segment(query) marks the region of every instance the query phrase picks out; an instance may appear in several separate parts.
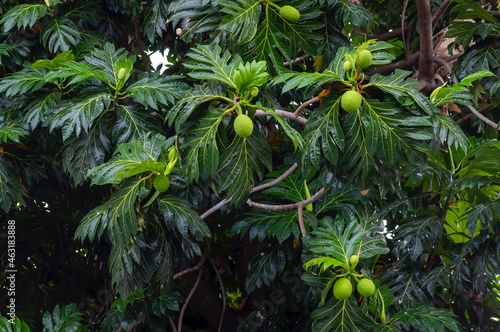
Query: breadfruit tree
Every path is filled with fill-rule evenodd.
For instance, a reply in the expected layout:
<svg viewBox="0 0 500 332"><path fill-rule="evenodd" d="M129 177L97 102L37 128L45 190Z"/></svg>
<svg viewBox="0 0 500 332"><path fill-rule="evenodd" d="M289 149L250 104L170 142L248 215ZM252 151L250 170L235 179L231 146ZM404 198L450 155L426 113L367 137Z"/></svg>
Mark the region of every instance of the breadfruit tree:
<svg viewBox="0 0 500 332"><path fill-rule="evenodd" d="M0 221L2 241L2 284L0 331L498 331L500 324L500 144L498 140L500 83L500 3L496 0L391 0L369 1L347 0L36 0L20 1L0 1ZM159 54L164 57L160 64L152 60Z"/></svg>

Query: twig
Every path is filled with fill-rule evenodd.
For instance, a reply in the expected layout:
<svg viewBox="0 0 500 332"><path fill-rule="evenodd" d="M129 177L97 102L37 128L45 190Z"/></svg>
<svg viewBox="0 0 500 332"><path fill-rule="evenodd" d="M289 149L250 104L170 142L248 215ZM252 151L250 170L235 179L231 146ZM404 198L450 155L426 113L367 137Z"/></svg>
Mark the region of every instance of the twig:
<svg viewBox="0 0 500 332"><path fill-rule="evenodd" d="M276 113L281 115L286 118L296 122L302 125L305 125L307 121L308 120L304 118L299 116L294 115L294 113L289 112L282 110L275 110ZM265 116L269 115L269 114L259 109L257 109L255 115L256 116Z"/></svg>
<svg viewBox="0 0 500 332"><path fill-rule="evenodd" d="M434 14L432 18L432 25L433 29L434 29L437 22L449 6L451 3L451 1L449 0L444 0Z"/></svg>
<svg viewBox="0 0 500 332"><path fill-rule="evenodd" d="M282 181L297 169L298 165L297 163L294 163L290 168L281 175L275 179L267 183L254 187L250 192L250 193L254 193L268 188Z"/></svg>
<svg viewBox="0 0 500 332"><path fill-rule="evenodd" d="M494 122L483 115L474 107L471 105L467 105L467 106L472 113L481 120L492 127L497 130L499 130L500 125ZM453 79L454 83L458 83L458 81L456 77L453 77ZM488 105L484 107L488 107L485 110L489 109Z"/></svg>
<svg viewBox="0 0 500 332"><path fill-rule="evenodd" d="M291 204L277 205L264 204L255 202L248 198L247 205L271 211L286 211L290 210L295 209L302 205L303 206L313 203L326 193L328 187L323 187L309 198L300 202Z"/></svg>
<svg viewBox="0 0 500 332"><path fill-rule="evenodd" d="M307 234L306 233L303 216L303 210L304 206L303 205L299 205L297 209L298 211L298 218L299 226L301 233L303 237Z"/></svg>
<svg viewBox="0 0 500 332"><path fill-rule="evenodd" d="M303 55L299 57L298 57L290 62L287 62L289 61L283 63L285 67L286 66L292 65L294 64L304 60L308 58L309 55L305 54L306 55Z"/></svg>
<svg viewBox="0 0 500 332"><path fill-rule="evenodd" d="M385 41L402 36L408 30L409 30L412 24L411 22L409 25L402 28L398 28L388 32L383 33L377 36L373 36L373 39L376 39L380 41Z"/></svg>
<svg viewBox="0 0 500 332"><path fill-rule="evenodd" d="M197 278L190 292L187 297L183 306L180 312L178 323L178 332L182 332L182 328L183 318L189 302L197 288L200 282L202 274L203 269L199 269ZM205 257L205 255L202 256Z"/></svg>
<svg viewBox="0 0 500 332"><path fill-rule="evenodd" d="M404 21L405 21L406 11L408 4L409 1L407 0L404 3L404 4L401 17L401 30L404 32L401 34L402 38L403 45L404 47L405 57L406 59L409 55L409 50L408 46L406 42L406 36L404 30L405 26Z"/></svg>
<svg viewBox="0 0 500 332"><path fill-rule="evenodd" d="M204 263L206 258L206 256L204 253L200 258L200 259L196 266L189 268L177 273L173 276L174 281L184 275L189 273L200 269Z"/></svg>
<svg viewBox="0 0 500 332"><path fill-rule="evenodd" d="M177 328L174 323L172 318L171 315L168 315L168 320L169 324L172 329L173 332L177 332Z"/></svg>
<svg viewBox="0 0 500 332"><path fill-rule="evenodd" d="M320 101L320 98L316 96L304 102L297 108L293 114L294 116L298 116L303 109L311 104L315 103L316 102Z"/></svg>
<svg viewBox="0 0 500 332"><path fill-rule="evenodd" d="M471 112L481 120L492 127L497 130L500 130L500 125L494 122L483 115L471 105L467 105L467 106Z"/></svg>
<svg viewBox="0 0 500 332"><path fill-rule="evenodd" d="M282 181L283 180L294 171L298 167L298 163L294 163L291 167L280 176L277 178L267 183L254 187L250 192L250 194L259 191L266 189ZM225 205L231 201L230 197L229 199L224 199L205 212L200 216L201 220L206 218L213 213L217 211Z"/></svg>
<svg viewBox="0 0 500 332"><path fill-rule="evenodd" d="M219 323L218 332L222 331L222 325L225 312L227 303L226 302L225 293L225 289L222 278L217 268L212 259L210 259L210 262L216 274L221 288L222 298L222 303L223 301L221 315Z"/></svg>
<svg viewBox="0 0 500 332"><path fill-rule="evenodd" d="M465 116L464 116L456 121L457 124L459 124L465 121L471 117L474 116L474 113L470 113ZM478 110L476 110L480 113L482 113L489 109L493 107L493 104L489 104L484 106Z"/></svg>
<svg viewBox="0 0 500 332"><path fill-rule="evenodd" d="M201 215L200 218L203 219L207 218L208 216L217 211L225 205L231 201L230 197L229 199L224 199L212 207Z"/></svg>
<svg viewBox="0 0 500 332"><path fill-rule="evenodd" d="M284 205L271 205L258 203L254 202L249 199L247 202L248 205L272 211L282 211L291 210L296 208L298 213L298 218L299 226L302 236L306 236L306 231L304 223L303 210L305 206L312 203L320 198L327 191L327 187L323 187L309 198L305 200L301 201L297 203Z"/></svg>

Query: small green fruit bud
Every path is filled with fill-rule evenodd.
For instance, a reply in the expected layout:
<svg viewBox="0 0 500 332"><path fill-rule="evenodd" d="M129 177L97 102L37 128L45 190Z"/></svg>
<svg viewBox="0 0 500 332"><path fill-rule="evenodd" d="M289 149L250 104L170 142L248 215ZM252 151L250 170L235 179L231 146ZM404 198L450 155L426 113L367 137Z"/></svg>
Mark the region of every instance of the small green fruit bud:
<svg viewBox="0 0 500 332"><path fill-rule="evenodd" d="M124 80L127 72L125 68L120 68L119 72L118 73L118 80Z"/></svg>
<svg viewBox="0 0 500 332"><path fill-rule="evenodd" d="M153 182L153 185L155 189L159 192L164 192L169 188L170 182L168 176L164 175L165 174L161 174L157 176L156 176Z"/></svg>
<svg viewBox="0 0 500 332"><path fill-rule="evenodd" d="M358 67L358 68L362 69L366 68L371 65L373 59L372 54L369 50L364 50L359 53L358 58L356 62L356 64Z"/></svg>
<svg viewBox="0 0 500 332"><path fill-rule="evenodd" d="M289 22L294 23L300 20L300 12L294 7L287 5L284 6L280 8L279 14L282 18Z"/></svg>
<svg viewBox="0 0 500 332"><path fill-rule="evenodd" d="M352 63L349 61L345 61L343 65L343 67L344 71L348 71L352 69Z"/></svg>
<svg viewBox="0 0 500 332"><path fill-rule="evenodd" d="M259 88L257 87L252 87L250 90L250 94L252 97L256 97L259 93Z"/></svg>
<svg viewBox="0 0 500 332"><path fill-rule="evenodd" d="M359 256L357 255L352 255L350 258L349 262L352 267L355 267L357 264L359 260Z"/></svg>

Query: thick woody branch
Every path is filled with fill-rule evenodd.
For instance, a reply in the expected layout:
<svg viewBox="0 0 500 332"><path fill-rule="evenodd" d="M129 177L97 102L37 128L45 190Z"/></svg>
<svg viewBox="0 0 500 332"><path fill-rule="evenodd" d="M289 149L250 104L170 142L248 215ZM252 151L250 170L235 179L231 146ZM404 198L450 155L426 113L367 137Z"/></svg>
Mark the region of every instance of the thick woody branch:
<svg viewBox="0 0 500 332"><path fill-rule="evenodd" d="M277 178L267 183L254 187L250 192L250 194L266 189L282 181L297 169L298 165L297 163L294 163L291 167L280 176ZM205 212L199 217L202 219L204 219L213 213L217 211L225 205L231 201L230 197L229 199L224 199L220 202Z"/></svg>
<svg viewBox="0 0 500 332"><path fill-rule="evenodd" d="M451 3L451 1L449 0L444 0L434 14L432 18L432 26L434 27L443 14L448 8Z"/></svg>
<svg viewBox="0 0 500 332"><path fill-rule="evenodd" d="M275 205L263 204L254 202L249 199L247 202L248 205L251 206L271 211L285 211L295 209L297 209L299 226L302 236L306 236L306 231L304 222L303 211L305 206L314 202L326 193L328 187L323 187L309 198L305 200L293 204L279 205Z"/></svg>
<svg viewBox="0 0 500 332"><path fill-rule="evenodd" d="M304 102L294 111L293 115L297 117L304 108L316 102L320 101L320 98L318 97L314 97Z"/></svg>
<svg viewBox="0 0 500 332"><path fill-rule="evenodd" d="M307 121L308 120L304 118L299 116L294 115L294 113L289 112L282 110L275 110L275 112L283 116L283 117L296 122L304 126ZM269 115L269 114L259 109L257 109L255 115L256 116L265 116Z"/></svg>
<svg viewBox="0 0 500 332"><path fill-rule="evenodd" d="M433 77L434 79L434 58L432 26L432 18L430 4L429 0L417 0L417 7L418 19L420 30L420 45L419 68L419 90L429 92L434 88Z"/></svg>
<svg viewBox="0 0 500 332"><path fill-rule="evenodd" d="M178 327L177 332L182 332L182 324L184 315L188 305L198 286L200 282L202 274L202 269L199 269L197 278L189 294L185 300L185 302L180 312L178 323ZM201 257L205 257L204 255ZM204 258L203 261L205 260Z"/></svg>
<svg viewBox="0 0 500 332"><path fill-rule="evenodd" d="M249 199L246 203L250 206L259 208L271 211L286 211L296 209L300 206L304 207L305 206L314 202L326 193L328 187L323 187L309 198L305 200L301 201L297 203L280 205L273 205L258 203L253 201Z"/></svg>
<svg viewBox="0 0 500 332"><path fill-rule="evenodd" d="M487 124L493 128L497 130L500 130L500 125L489 119L482 114L472 106L470 105L467 106L472 113L482 121Z"/></svg>

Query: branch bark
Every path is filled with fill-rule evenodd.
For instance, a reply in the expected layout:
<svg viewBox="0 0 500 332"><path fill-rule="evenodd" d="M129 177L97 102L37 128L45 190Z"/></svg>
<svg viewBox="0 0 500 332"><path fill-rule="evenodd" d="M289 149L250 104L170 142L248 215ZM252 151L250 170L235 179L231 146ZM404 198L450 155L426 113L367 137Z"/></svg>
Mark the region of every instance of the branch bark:
<svg viewBox="0 0 500 332"><path fill-rule="evenodd" d="M429 0L417 0L416 4L417 6L418 21L420 29L420 43L419 70L419 85L418 90L425 92L430 92L435 88L434 77L435 70L434 61L434 56L432 36L432 15Z"/></svg>

